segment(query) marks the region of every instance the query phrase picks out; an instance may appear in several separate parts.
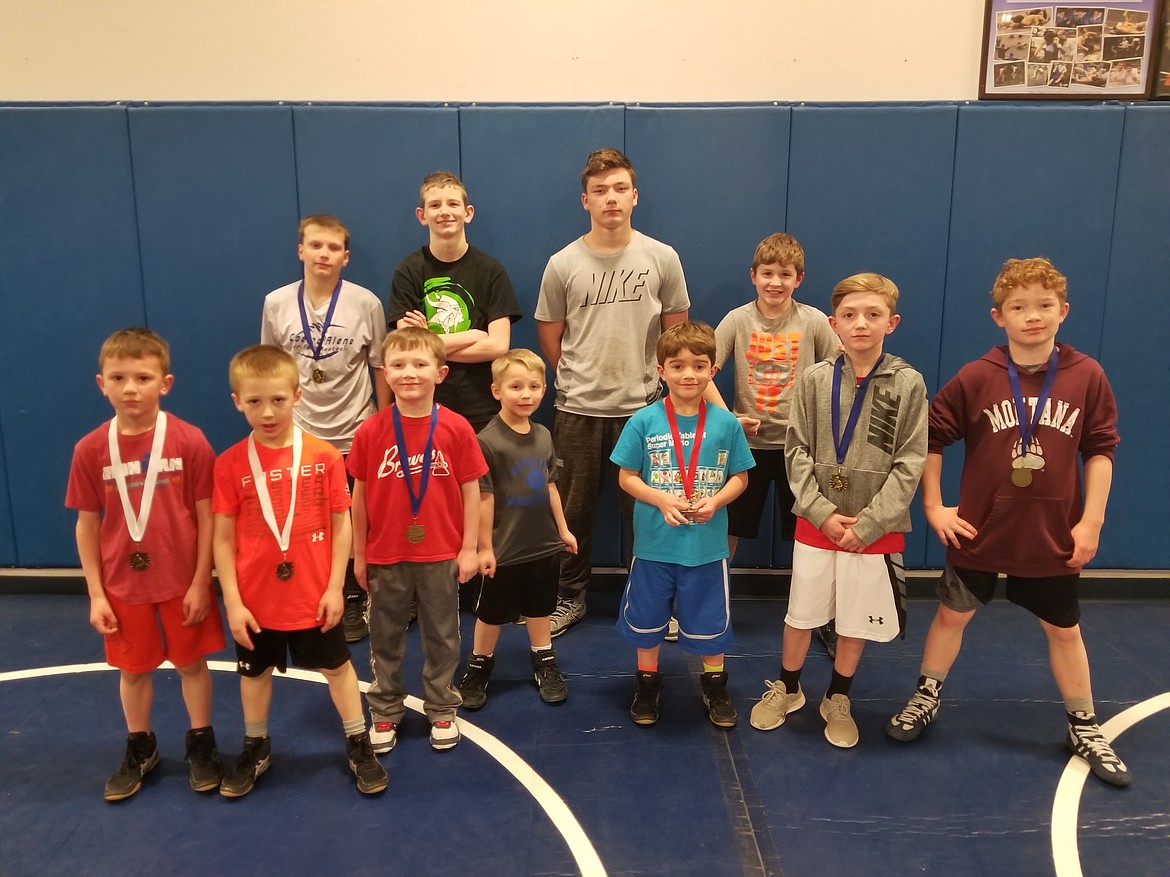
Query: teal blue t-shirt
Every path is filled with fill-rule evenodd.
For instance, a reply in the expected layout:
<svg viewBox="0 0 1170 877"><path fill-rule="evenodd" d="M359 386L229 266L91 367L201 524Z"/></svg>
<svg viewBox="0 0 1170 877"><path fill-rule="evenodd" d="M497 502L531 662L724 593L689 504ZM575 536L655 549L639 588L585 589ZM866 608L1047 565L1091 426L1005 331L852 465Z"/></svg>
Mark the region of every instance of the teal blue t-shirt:
<svg viewBox="0 0 1170 877"><path fill-rule="evenodd" d="M655 506L637 501L634 513L634 555L642 559L696 566L728 557L726 507L720 508L708 523L701 524L669 526ZM682 480L663 400L634 413L623 430L609 459L619 467L639 472L643 481L651 486L685 496ZM739 421L728 410L708 404L692 499L716 494L731 476L752 468L755 464ZM683 451L683 466L688 465L698 417L678 415L677 419Z"/></svg>

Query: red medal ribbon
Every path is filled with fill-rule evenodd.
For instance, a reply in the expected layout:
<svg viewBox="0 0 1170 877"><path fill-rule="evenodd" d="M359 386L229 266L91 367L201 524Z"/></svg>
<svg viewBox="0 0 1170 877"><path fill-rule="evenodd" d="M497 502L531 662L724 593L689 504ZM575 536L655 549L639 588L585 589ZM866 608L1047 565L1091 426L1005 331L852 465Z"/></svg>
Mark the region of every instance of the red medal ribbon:
<svg viewBox="0 0 1170 877"><path fill-rule="evenodd" d="M706 401L700 398L698 412L698 418L689 462L684 468L682 442L672 402L668 395L665 401L666 416L670 427L675 454L683 484L684 493L687 499L691 498L697 469L706 415Z"/></svg>

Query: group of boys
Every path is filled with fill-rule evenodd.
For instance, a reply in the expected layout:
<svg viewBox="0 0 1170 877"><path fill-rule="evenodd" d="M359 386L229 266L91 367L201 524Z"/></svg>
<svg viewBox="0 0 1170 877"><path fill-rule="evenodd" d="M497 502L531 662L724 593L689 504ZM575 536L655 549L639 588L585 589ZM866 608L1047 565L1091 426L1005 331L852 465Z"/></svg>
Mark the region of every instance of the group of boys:
<svg viewBox="0 0 1170 877"><path fill-rule="evenodd" d="M913 741L938 713L940 692L974 610L990 601L999 572L1008 574L1008 599L1036 614L1048 639L1053 672L1068 712L1068 745L1104 782L1127 786L1131 777L1096 724L1076 591L1080 568L1096 554L1117 443L1115 402L1099 364L1054 339L1068 309L1065 278L1045 259L1009 260L994 283L992 315L1008 341L962 369L929 406L922 376L882 346L899 321L897 286L879 274L857 274L836 284L830 317L792 298L804 277L804 254L794 237L773 234L759 244L749 271L757 299L730 312L715 329L688 320L689 301L678 253L631 227L638 194L633 166L617 149L591 153L581 178L591 230L549 259L536 305L537 336L557 389L552 432L531 420L545 393L545 362L527 350L510 350L510 326L521 314L504 268L465 239L474 209L459 178L442 172L424 179L416 214L430 240L395 271L388 318L374 293L340 278L349 257L349 231L331 215L303 219L298 250L305 277L267 296L259 344L235 355L228 370L233 400L252 433L217 459L199 430L159 409L173 382L166 342L144 328L118 331L102 345L97 382L116 416L77 444L65 503L78 511L77 543L91 601L90 622L105 637L107 660L121 671L120 694L129 734L124 761L105 787L108 801L132 796L159 758L150 718L153 670L166 658L177 668L191 725L186 746L191 788L237 797L248 793L271 762L268 720L273 671L292 664L322 672L343 726L349 765L363 794L383 791L389 778L376 757L394 748L407 694L400 677L408 626L417 618L424 659L423 692L432 748L449 750L461 740L455 711L483 707L502 627L521 618L527 626L534 680L542 701L559 704L568 695L551 640L584 619L595 510L606 471L615 468L632 549L616 627L638 657L631 720L649 726L659 719L661 643L668 638L702 659L701 696L709 721L725 729L736 725L723 656L732 638L728 568L739 538L756 537L772 485L782 536L795 541L780 674L750 711L753 728L774 730L806 702L799 680L813 631L836 625L832 676L819 708L829 743L847 749L859 741L848 698L864 645L905 635L904 535L920 479L928 523L949 549L916 692L885 728L894 740ZM234 769L223 770L211 725L211 681L205 657L225 646L211 580L213 558L237 655L246 739ZM958 507L942 504L942 448L959 440L967 445ZM458 687L460 584L471 582L478 621ZM369 625L371 675L368 728L347 643L364 638ZM735 370L733 415L712 380L721 366Z"/></svg>

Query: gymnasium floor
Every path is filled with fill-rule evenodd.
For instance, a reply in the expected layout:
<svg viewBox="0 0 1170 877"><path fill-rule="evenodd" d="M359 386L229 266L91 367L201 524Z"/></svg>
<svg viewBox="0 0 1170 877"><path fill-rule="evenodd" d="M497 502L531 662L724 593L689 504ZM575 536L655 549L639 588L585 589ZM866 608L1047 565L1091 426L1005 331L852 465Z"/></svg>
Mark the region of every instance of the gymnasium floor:
<svg viewBox="0 0 1170 877"><path fill-rule="evenodd" d="M1063 721L1039 631L1023 611L999 601L970 626L966 648L948 683L939 719L915 745L887 740L881 725L911 692L933 603L912 602L908 640L868 649L852 693L862 743L848 752L828 746L816 708L831 667L815 641L803 676L810 703L778 730L760 733L746 723L751 704L778 670L783 600L741 599L733 605L738 645L727 662L740 726L726 733L708 724L699 703L696 665L673 645L663 647L664 705L659 725L639 728L628 719L632 657L612 629L617 594L593 594L588 619L556 642L571 694L561 707L542 705L530 681L522 628L505 630L486 708L463 716L464 741L452 751L432 752L422 715L408 714L396 750L384 758L392 785L375 799L358 795L345 763L340 729L324 686L310 679L278 678L272 716L273 766L245 799L196 794L187 788L182 739L186 724L173 671L162 671L156 684L155 717L163 760L137 796L115 805L102 801L102 784L122 758L124 736L114 672L104 669L100 639L87 625L87 600L77 595L0 595L0 870L2 877L137 875L192 877L248 875L731 875L1170 875L1170 600L1087 603L1083 623L1101 718L1121 716L1105 727L1136 778L1130 789L1110 789L1089 776L1063 749ZM234 761L242 736L237 687L227 651L216 658L216 731L225 760ZM417 691L420 660L413 633L405 679ZM368 678L365 643L353 649L360 676ZM464 615L465 643L473 619Z"/></svg>

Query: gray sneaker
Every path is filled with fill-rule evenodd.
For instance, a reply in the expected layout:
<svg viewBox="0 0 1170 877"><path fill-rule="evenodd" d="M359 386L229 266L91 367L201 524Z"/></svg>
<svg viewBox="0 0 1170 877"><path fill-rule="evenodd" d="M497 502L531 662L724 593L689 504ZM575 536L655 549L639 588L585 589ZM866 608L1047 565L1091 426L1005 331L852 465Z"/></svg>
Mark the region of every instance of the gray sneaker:
<svg viewBox="0 0 1170 877"><path fill-rule="evenodd" d="M584 595L570 598L558 597L556 608L550 617L550 624L551 636L555 638L561 635L586 617L586 609Z"/></svg>
<svg viewBox="0 0 1170 877"><path fill-rule="evenodd" d="M788 693L783 683L765 680L769 690L764 692L762 698L753 708L750 715L750 724L757 729L766 731L780 727L784 722L788 713L796 711L805 705L805 697L799 685L794 693Z"/></svg>
<svg viewBox="0 0 1170 877"><path fill-rule="evenodd" d="M837 694L823 699L820 708L820 714L827 724L824 733L825 738L833 745L840 748L852 748L858 743L859 737L857 726L851 715L851 705L848 697L843 694Z"/></svg>

